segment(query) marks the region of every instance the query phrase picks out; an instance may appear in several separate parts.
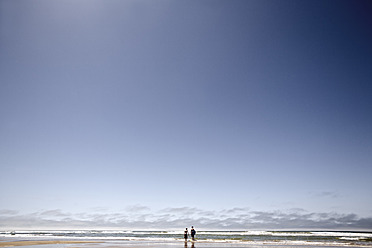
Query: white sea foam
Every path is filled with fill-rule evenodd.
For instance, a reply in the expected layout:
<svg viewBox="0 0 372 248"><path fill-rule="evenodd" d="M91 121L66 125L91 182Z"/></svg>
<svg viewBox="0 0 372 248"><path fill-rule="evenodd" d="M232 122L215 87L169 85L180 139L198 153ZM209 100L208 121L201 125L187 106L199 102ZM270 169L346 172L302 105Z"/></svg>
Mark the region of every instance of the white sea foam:
<svg viewBox="0 0 372 248"><path fill-rule="evenodd" d="M353 236L368 237L372 237L372 233L363 233L345 232L312 232L312 234L314 234L318 236L335 236L339 237L344 236L355 237Z"/></svg>
<svg viewBox="0 0 372 248"><path fill-rule="evenodd" d="M286 232L274 231L197 231L197 242L206 243L223 243L265 245L298 245L331 246L355 246L372 247L372 243L368 240L372 237L372 233L338 232L300 232L290 231ZM183 230L177 231L143 231L121 230L70 230L36 231L14 231L0 232L0 237L7 238L28 239L32 240L39 239L64 239L87 240L102 240L144 242L179 242L184 241L183 236Z"/></svg>
<svg viewBox="0 0 372 248"><path fill-rule="evenodd" d="M252 236L287 236L291 237L302 236L321 236L342 237L372 237L372 233L368 233L346 232L295 232L267 231L245 231L239 232L233 231L225 232L203 231L199 231L198 234L205 235L226 236L230 236L234 235L235 236L239 235L243 236L247 235Z"/></svg>

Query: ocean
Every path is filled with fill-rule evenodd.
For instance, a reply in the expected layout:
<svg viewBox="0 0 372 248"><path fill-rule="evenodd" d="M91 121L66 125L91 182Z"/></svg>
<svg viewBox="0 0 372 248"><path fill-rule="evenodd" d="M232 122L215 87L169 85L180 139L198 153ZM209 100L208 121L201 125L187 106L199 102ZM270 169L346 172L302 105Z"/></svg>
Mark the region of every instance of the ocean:
<svg viewBox="0 0 372 248"><path fill-rule="evenodd" d="M309 246L322 247L327 246L350 247L372 247L372 232L366 232L313 231L312 231L197 231L195 244L203 244L207 243L212 244L231 244L252 246L263 245L298 246ZM67 230L63 231L0 231L0 240L42 240L46 239L51 240L93 240L118 241L127 241L148 243L155 242L167 243L184 242L183 235L183 230L177 231L133 231L125 230L121 231L83 230L79 231L73 230Z"/></svg>

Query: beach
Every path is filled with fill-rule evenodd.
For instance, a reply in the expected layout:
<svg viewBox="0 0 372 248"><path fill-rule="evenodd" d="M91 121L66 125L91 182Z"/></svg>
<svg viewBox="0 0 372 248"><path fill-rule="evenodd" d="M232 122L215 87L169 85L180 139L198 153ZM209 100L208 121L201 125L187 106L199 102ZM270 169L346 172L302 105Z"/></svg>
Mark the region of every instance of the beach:
<svg viewBox="0 0 372 248"><path fill-rule="evenodd" d="M80 230L49 231L0 231L0 247L13 247L17 246L31 248L53 247L57 248L66 247L117 248L238 248L293 247L372 247L372 233L368 232L362 232L298 231L197 231L196 240L195 242L189 239L186 243L183 238L182 231L140 231Z"/></svg>
<svg viewBox="0 0 372 248"><path fill-rule="evenodd" d="M48 245L69 245L73 244L76 245L83 244L87 244L100 243L96 241L75 241L55 240L34 240L32 241L0 241L0 247L4 247L23 246L29 246Z"/></svg>
<svg viewBox="0 0 372 248"><path fill-rule="evenodd" d="M176 241L172 242L156 241L114 241L100 240L93 241L87 240L51 240L5 241L0 241L0 247L12 247L35 248L41 248L45 247L56 248L128 248L275 248L273 247L281 248L290 247L315 248L313 247L322 248L332 247L334 248L357 247L372 247L372 246L365 246L351 245L345 246L341 245L339 246L335 244L334 245L296 244L281 244L263 243L259 244L237 243L225 243L203 242L188 242Z"/></svg>

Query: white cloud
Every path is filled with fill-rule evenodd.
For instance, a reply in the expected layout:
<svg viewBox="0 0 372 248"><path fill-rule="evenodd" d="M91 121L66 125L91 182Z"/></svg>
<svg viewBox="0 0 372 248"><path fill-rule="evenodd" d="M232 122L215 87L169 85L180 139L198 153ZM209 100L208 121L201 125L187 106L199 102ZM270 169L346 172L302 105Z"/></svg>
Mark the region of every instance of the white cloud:
<svg viewBox="0 0 372 248"><path fill-rule="evenodd" d="M319 192L309 192L309 194L313 197L328 198L332 198L332 199L341 197L341 195L336 191L323 191Z"/></svg>
<svg viewBox="0 0 372 248"><path fill-rule="evenodd" d="M123 229L182 229L186 226L194 225L201 229L208 229L212 230L219 229L236 229L245 230L249 229L264 230L288 229L327 230L333 229L354 230L372 230L372 218L360 218L354 214L320 213L311 213L301 209L292 209L284 211L274 211L270 212L260 211L251 211L247 208L239 208L227 209L220 211L208 211L196 208L182 207L184 208L169 208L153 212L148 207L142 206L138 206L138 212L135 212L136 207L131 206L127 212L115 213L78 213L76 214L66 213L59 209L52 210L29 214L21 214L15 211L7 210L0 210L0 228L5 229L104 229L114 229L118 228Z"/></svg>
<svg viewBox="0 0 372 248"><path fill-rule="evenodd" d="M124 209L129 212L137 212L150 211L150 208L146 206L139 205L137 204L138 205L134 205L128 206Z"/></svg>
<svg viewBox="0 0 372 248"><path fill-rule="evenodd" d="M19 211L5 209L4 210L0 210L0 215L15 215L19 213Z"/></svg>
<svg viewBox="0 0 372 248"><path fill-rule="evenodd" d="M51 217L65 217L70 216L70 214L62 212L61 210L57 209L53 210L50 210L39 213L40 216Z"/></svg>

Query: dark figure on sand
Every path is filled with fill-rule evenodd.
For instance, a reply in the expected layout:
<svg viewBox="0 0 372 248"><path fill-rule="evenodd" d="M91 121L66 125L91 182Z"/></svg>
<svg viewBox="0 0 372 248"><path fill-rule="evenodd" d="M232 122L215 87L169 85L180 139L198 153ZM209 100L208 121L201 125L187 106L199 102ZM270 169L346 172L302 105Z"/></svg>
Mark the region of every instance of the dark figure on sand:
<svg viewBox="0 0 372 248"><path fill-rule="evenodd" d="M188 238L188 229L186 228L184 232L184 238L186 242Z"/></svg>
<svg viewBox="0 0 372 248"><path fill-rule="evenodd" d="M192 240L195 240L195 236L196 232L193 226L191 228L191 236Z"/></svg>

